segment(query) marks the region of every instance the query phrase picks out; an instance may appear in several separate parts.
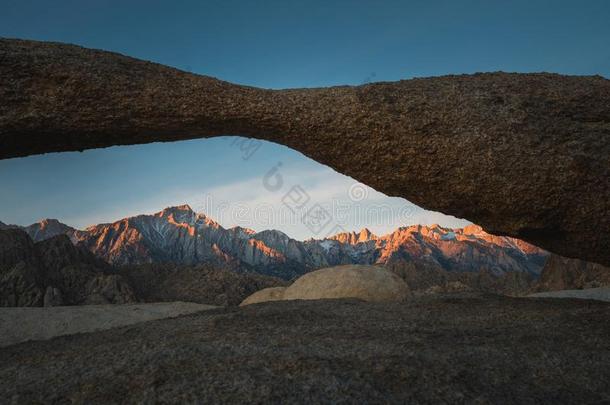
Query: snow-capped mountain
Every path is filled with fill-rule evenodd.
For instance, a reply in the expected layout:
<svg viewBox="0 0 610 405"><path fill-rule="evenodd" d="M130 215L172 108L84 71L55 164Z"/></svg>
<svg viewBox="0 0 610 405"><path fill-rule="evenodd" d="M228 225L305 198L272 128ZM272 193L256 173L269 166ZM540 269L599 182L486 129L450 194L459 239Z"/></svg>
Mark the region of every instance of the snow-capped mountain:
<svg viewBox="0 0 610 405"><path fill-rule="evenodd" d="M323 240L298 241L277 230L256 231L241 227L225 228L204 214L194 212L188 205L167 208L155 214L130 217L108 224L95 225L80 231L54 220L46 220L23 228L36 242L63 233L67 234L75 244L82 246L112 264L119 265L166 262L184 264L194 264L207 262L250 269L261 273L290 278L316 268L350 263L367 264L406 261L425 264L449 271L472 271L487 270L497 274L511 272L540 273L548 252L517 239L491 235L474 225L459 229L447 229L437 225L427 226L417 225L400 228L388 235L377 236L367 229L358 232L342 233Z"/></svg>
<svg viewBox="0 0 610 405"><path fill-rule="evenodd" d="M76 229L62 223L55 219L45 219L29 226L24 229L36 243L53 237L60 234L66 234L71 237L76 230Z"/></svg>

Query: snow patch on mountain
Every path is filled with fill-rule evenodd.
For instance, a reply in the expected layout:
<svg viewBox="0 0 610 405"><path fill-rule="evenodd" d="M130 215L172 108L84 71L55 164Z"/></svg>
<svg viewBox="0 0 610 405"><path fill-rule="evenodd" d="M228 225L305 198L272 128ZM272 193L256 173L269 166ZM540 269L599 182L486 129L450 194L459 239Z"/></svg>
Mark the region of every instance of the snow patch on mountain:
<svg viewBox="0 0 610 405"><path fill-rule="evenodd" d="M298 241L277 230L254 231L240 226L227 229L202 213L196 213L187 205L165 208L156 214L131 217L108 224L93 225L82 232L54 220L48 220L26 227L26 231L39 240L61 233L67 234L74 244L80 244L107 261L119 265L158 262L168 262L180 264L193 264L207 262L246 266L251 270L262 272L274 271L287 278L318 268L342 264L383 264L398 260L416 262L450 271L477 271L485 268L501 273L514 271L536 274L540 272L547 252L516 239L490 235L474 224L461 229L449 229L438 226L414 225L400 228L385 236L377 236L365 228L358 232L344 232L323 240Z"/></svg>

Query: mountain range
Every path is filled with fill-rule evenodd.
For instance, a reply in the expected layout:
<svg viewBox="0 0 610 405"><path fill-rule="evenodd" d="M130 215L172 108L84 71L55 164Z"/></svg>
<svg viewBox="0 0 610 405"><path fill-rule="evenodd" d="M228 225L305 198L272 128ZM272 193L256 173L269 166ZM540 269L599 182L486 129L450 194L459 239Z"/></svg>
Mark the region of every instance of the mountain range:
<svg viewBox="0 0 610 405"><path fill-rule="evenodd" d="M259 232L243 227L225 228L204 214L195 212L187 205L167 208L154 214L125 218L112 223L93 225L81 231L50 218L26 227L0 224L0 228L22 228L36 243L61 234L67 235L74 245L84 248L105 261L116 266L135 265L149 263L169 263L187 265L206 263L290 279L317 268L345 264L391 264L397 262L408 262L449 272L471 272L486 271L499 276L513 271L536 276L541 272L548 255L546 251L514 238L492 235L485 232L479 226L473 225L458 229L445 228L438 225L427 226L417 225L402 227L387 235L377 236L367 229L357 232L341 233L325 239L298 241L277 230L267 230Z"/></svg>
<svg viewBox="0 0 610 405"><path fill-rule="evenodd" d="M0 307L9 306L41 306L122 303L135 302L136 298L132 289L126 279L111 266L85 249L74 245L66 235L61 234L35 243L23 230L5 226L0 231Z"/></svg>

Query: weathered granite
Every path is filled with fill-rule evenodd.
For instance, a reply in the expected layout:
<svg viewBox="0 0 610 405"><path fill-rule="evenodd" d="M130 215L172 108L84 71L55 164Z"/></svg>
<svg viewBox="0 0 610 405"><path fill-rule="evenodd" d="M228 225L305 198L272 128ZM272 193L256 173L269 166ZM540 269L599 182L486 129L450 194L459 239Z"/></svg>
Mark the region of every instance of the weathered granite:
<svg viewBox="0 0 610 405"><path fill-rule="evenodd" d="M469 219L491 233L517 237L563 255L610 265L610 81L599 76L581 77L543 73L537 74L492 73L407 80L398 82L311 89L269 90L241 86L112 53L63 44L1 39L0 52L0 158L119 145L237 134L279 142L389 195L404 197L422 207Z"/></svg>

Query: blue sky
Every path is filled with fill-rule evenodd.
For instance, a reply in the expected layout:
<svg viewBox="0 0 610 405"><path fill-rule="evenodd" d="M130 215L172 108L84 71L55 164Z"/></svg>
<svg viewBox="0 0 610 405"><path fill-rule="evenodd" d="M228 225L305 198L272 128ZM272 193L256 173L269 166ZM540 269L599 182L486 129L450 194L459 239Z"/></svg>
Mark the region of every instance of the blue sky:
<svg viewBox="0 0 610 405"><path fill-rule="evenodd" d="M194 1L172 2L150 1L0 1L0 36L75 43L88 47L106 49L243 84L271 88L328 86L482 71L553 72L582 75L599 74L610 78L610 1L294 1ZM363 201L350 201L348 192L355 182L283 146L264 143L253 157L245 161L233 138L223 137L214 139L102 149L80 153L63 153L0 161L0 221L25 225L44 217L53 217L78 227L140 213L159 211L163 206L185 203L217 215L223 225L249 225L256 229L278 228L299 239L316 236L299 221L261 220L260 204L278 209L285 194L266 190L261 180L275 162L282 162L281 170L287 186L300 185L316 203L332 205L333 200L350 204L347 215L333 213L334 221L349 231L367 225L380 234L398 226L418 222L460 226L466 222L415 208L407 202L368 190ZM393 219L382 224L370 211L356 213L361 207L391 207ZM210 207L210 200L216 204L243 204L228 211Z"/></svg>

